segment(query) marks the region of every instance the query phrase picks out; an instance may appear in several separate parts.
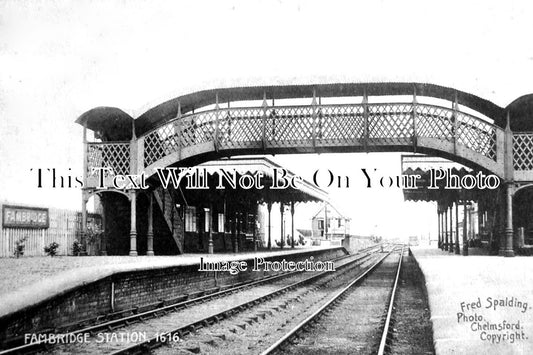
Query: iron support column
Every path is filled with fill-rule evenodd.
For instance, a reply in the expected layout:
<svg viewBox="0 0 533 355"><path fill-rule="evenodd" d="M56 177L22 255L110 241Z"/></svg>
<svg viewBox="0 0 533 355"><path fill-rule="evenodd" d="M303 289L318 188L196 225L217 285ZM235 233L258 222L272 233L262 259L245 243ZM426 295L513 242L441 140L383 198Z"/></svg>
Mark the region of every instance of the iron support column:
<svg viewBox="0 0 533 355"><path fill-rule="evenodd" d="M514 178L513 155L513 133L510 127L510 114L507 110L505 133L505 145L504 152L505 156L504 163L505 180L506 184L505 188L506 206L507 208L505 212L505 227L503 231L504 240L503 242L503 256L508 257L514 257L513 244L513 221L512 216L513 200ZM500 239L500 243L502 243L501 238ZM501 247L499 251L502 251Z"/></svg>
<svg viewBox="0 0 533 355"><path fill-rule="evenodd" d="M328 205L329 204L325 203L325 207L324 212L325 210L324 227L324 234L326 241L328 238L328 222L327 209Z"/></svg>
<svg viewBox="0 0 533 355"><path fill-rule="evenodd" d="M255 209L252 204L252 208L254 208L253 218L253 229L252 234L253 232L253 237L254 251L257 251L257 227L256 229L257 223L257 207L255 207Z"/></svg>
<svg viewBox="0 0 533 355"><path fill-rule="evenodd" d="M231 236L230 235L231 243L231 248L234 253L235 249L235 242L236 244L235 232L236 228L235 223L235 215L232 211L228 213L230 213L231 217L229 220L229 225Z"/></svg>
<svg viewBox="0 0 533 355"><path fill-rule="evenodd" d="M448 250L448 207L446 207L446 209L444 212L444 246L443 250L445 251Z"/></svg>
<svg viewBox="0 0 533 355"><path fill-rule="evenodd" d="M271 237L271 215L272 203L270 202L267 203L268 215L268 243L267 245L269 250L273 249L272 248Z"/></svg>
<svg viewBox="0 0 533 355"><path fill-rule="evenodd" d="M106 224L107 224L106 213L107 210L106 203L103 198L103 194L101 195L100 196L100 201L102 208L102 223L103 235L102 242L100 248L101 248L100 253L103 256L107 256L107 240L108 238Z"/></svg>
<svg viewBox="0 0 533 355"><path fill-rule="evenodd" d="M455 214L456 218L455 221L456 227L455 242L455 246L454 251L455 249L455 254L460 254L459 235L459 214L458 216L459 210L458 206L459 204L457 200L455 203Z"/></svg>
<svg viewBox="0 0 533 355"><path fill-rule="evenodd" d="M440 241L439 246L440 249L444 249L444 227L443 229L444 221L444 213L441 211L439 214L439 226L440 232L439 237Z"/></svg>
<svg viewBox="0 0 533 355"><path fill-rule="evenodd" d="M453 201L450 207L450 214L449 227L450 233L448 251L451 253L455 252L454 251L454 247L453 228Z"/></svg>
<svg viewBox="0 0 533 355"><path fill-rule="evenodd" d="M130 221L131 219L130 236L130 250L129 255L132 256L136 256L138 255L137 250L137 243L136 236L137 238L136 223L136 199L137 195L135 191L131 191L130 194L131 209L130 207L131 216Z"/></svg>
<svg viewBox="0 0 533 355"><path fill-rule="evenodd" d="M439 246L440 249L444 249L444 212L440 211L439 214L439 226L440 232L439 237L440 241Z"/></svg>
<svg viewBox="0 0 533 355"><path fill-rule="evenodd" d="M291 239L292 237L291 244L291 248L293 248L295 247L295 243L294 224L294 214L295 210L294 205L294 201L291 201Z"/></svg>
<svg viewBox="0 0 533 355"><path fill-rule="evenodd" d="M468 225L467 202L465 198L463 201L463 252L463 256L468 256L468 237L467 233L468 229Z"/></svg>
<svg viewBox="0 0 533 355"><path fill-rule="evenodd" d="M505 237L505 248L502 254L506 257L514 257L513 242L513 229L512 210L512 206L513 194L512 196L513 183L509 181L506 185L506 208L507 206L506 215L506 224L504 233Z"/></svg>
<svg viewBox="0 0 533 355"><path fill-rule="evenodd" d="M87 205L88 199L86 191L82 190L82 221L80 241L82 247L81 254L86 256L87 250L87 242L86 238L87 234ZM88 152L87 129L87 125L88 124L84 123L83 128L83 148L84 146L83 154L83 186L87 186L87 181L88 159Z"/></svg>
<svg viewBox="0 0 533 355"><path fill-rule="evenodd" d="M154 256L153 243L153 194L150 194L149 200L148 215L148 222L147 241L147 256Z"/></svg>
<svg viewBox="0 0 533 355"><path fill-rule="evenodd" d="M280 243L280 248L283 249L284 245L284 205L281 201L280 204L280 218L281 216L280 225L281 236Z"/></svg>
<svg viewBox="0 0 533 355"><path fill-rule="evenodd" d="M445 235L444 234L444 213L442 210L440 213L440 220L441 240L440 249L443 250L444 248Z"/></svg>
<svg viewBox="0 0 533 355"><path fill-rule="evenodd" d="M438 225L438 248L441 248L441 213L440 213L437 208Z"/></svg>
<svg viewBox="0 0 533 355"><path fill-rule="evenodd" d="M235 212L235 229L236 231L235 236L234 253L238 253L239 252L239 248L240 230L240 219L238 213L239 212Z"/></svg>
<svg viewBox="0 0 533 355"><path fill-rule="evenodd" d="M208 254L213 254L214 252L213 233L212 234L213 218L213 206L214 205L210 204L209 212L208 225L209 231L208 250Z"/></svg>
<svg viewBox="0 0 533 355"><path fill-rule="evenodd" d="M229 221L228 216L226 202L226 196L224 192L223 197L223 226L222 239L223 243L224 251L227 251L226 244L226 230L228 230L229 224L228 226Z"/></svg>
<svg viewBox="0 0 533 355"><path fill-rule="evenodd" d="M499 247L498 248L498 256L504 256L507 242L506 241L506 229L507 217L506 215L507 211L506 207L507 202L506 197L506 186L504 185L499 193L501 198L502 203L500 203L496 206L497 210L497 217L495 223L497 227L497 235L496 235L498 242Z"/></svg>
<svg viewBox="0 0 533 355"><path fill-rule="evenodd" d="M440 249L443 250L444 250L445 240L445 231L444 224L445 226L444 219L444 211L441 211L440 214L440 224L441 236L441 240Z"/></svg>
<svg viewBox="0 0 533 355"><path fill-rule="evenodd" d="M82 191L82 212L81 210L82 216L82 222L81 220L82 225L81 230L81 239L80 241L83 249L81 252L82 255L87 255L87 207L86 205L88 201L87 194L85 191Z"/></svg>

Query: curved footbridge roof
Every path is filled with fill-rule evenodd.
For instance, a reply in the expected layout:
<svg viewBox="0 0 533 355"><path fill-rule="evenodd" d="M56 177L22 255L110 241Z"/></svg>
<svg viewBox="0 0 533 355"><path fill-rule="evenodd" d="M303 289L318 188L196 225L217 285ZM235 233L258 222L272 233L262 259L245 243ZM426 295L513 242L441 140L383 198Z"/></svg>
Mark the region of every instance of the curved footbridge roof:
<svg viewBox="0 0 533 355"><path fill-rule="evenodd" d="M533 182L533 95L522 96L504 108L473 94L447 87L431 84L407 82L349 83L241 87L204 90L180 96L155 106L135 119L120 109L111 107L97 107L81 115L76 122L95 132L95 138L102 141L89 143L86 173L90 178L94 167L110 167L118 174L131 173L152 176L157 167L179 164L197 164L227 156L296 153L400 151L411 151L444 157L493 173L507 180ZM368 97L396 97L390 102L369 102ZM448 101L443 107L419 98L423 97ZM302 100L305 104L284 105L282 99ZM354 99L359 102L342 103L342 97ZM335 103L321 103L321 98L331 98ZM255 106L241 105L242 101L253 101Z"/></svg>
<svg viewBox="0 0 533 355"><path fill-rule="evenodd" d="M179 113L184 114L218 102L222 103L240 101L283 99L322 97L377 96L418 95L446 100L463 105L493 119L498 126L505 127L505 112L509 109L518 115L524 116L533 113L533 100L532 95L526 95L516 100L506 108L501 107L488 100L467 92L443 86L426 83L404 82L377 82L373 83L344 83L293 85L238 87L210 89L182 95L162 103L150 109L135 119L120 109L112 107L97 107L86 112L75 121L82 125L86 124L89 129L110 134L118 127L125 132L131 132L131 128L135 126L135 132L138 137L166 121L175 118ZM533 128L532 122L520 122L520 126L529 125ZM518 130L524 130L518 126L512 128Z"/></svg>
<svg viewBox="0 0 533 355"><path fill-rule="evenodd" d="M136 133L140 135L156 126L161 122L176 117L180 106L182 114L216 103L217 97L220 103L239 101L282 99L288 99L320 97L339 97L362 96L378 96L417 95L430 97L453 101L457 100L459 104L469 107L491 118L503 118L504 109L489 101L469 93L450 88L432 84L396 82L386 83L343 83L298 85L268 86L241 87L205 90L177 97L154 107L138 117L136 124Z"/></svg>

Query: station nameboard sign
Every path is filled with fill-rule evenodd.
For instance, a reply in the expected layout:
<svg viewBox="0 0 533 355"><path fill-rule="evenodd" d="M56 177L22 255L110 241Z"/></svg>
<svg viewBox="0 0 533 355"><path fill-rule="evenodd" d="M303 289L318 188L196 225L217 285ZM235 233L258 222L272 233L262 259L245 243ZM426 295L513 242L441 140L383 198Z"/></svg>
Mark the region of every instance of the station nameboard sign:
<svg viewBox="0 0 533 355"><path fill-rule="evenodd" d="M4 228L29 228L44 229L49 228L49 210L46 208L39 208L7 205L3 205L2 212L2 222Z"/></svg>

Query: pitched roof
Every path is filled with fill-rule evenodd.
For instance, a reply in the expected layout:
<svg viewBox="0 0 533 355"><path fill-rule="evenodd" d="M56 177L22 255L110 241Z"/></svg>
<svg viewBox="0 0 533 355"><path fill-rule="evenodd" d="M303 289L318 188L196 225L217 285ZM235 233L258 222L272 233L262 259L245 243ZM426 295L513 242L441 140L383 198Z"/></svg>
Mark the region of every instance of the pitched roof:
<svg viewBox="0 0 533 355"><path fill-rule="evenodd" d="M347 220L351 220L351 218L347 217L344 214L340 213L338 209L331 204L329 202L327 205L329 211L330 208L339 216ZM313 219L320 215L323 216L324 214L324 208L327 206L322 205L317 212L313 215Z"/></svg>

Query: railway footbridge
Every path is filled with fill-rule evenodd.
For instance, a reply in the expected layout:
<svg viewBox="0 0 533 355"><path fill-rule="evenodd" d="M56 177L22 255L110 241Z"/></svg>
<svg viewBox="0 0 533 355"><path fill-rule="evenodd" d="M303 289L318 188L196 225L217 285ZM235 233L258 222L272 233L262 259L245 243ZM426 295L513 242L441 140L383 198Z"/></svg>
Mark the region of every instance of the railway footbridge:
<svg viewBox="0 0 533 355"><path fill-rule="evenodd" d="M512 239L513 229L512 199L515 192L533 184L533 138L532 101L530 96L521 97L505 108L469 93L437 85L416 83L346 83L310 85L227 88L201 91L181 96L156 106L135 119L118 108L100 107L87 111L75 121L84 127L84 165L83 212L90 194L111 191L98 189L98 168L107 168L104 179L109 180L115 175L144 174L148 179L155 174L156 168L172 166L191 166L217 158L238 155L295 153L412 151L445 158L496 175L501 179L506 198L505 255L513 255ZM136 190L122 191L132 202L132 233L135 233L135 206ZM93 130L95 139L90 142L87 137L87 130Z"/></svg>

